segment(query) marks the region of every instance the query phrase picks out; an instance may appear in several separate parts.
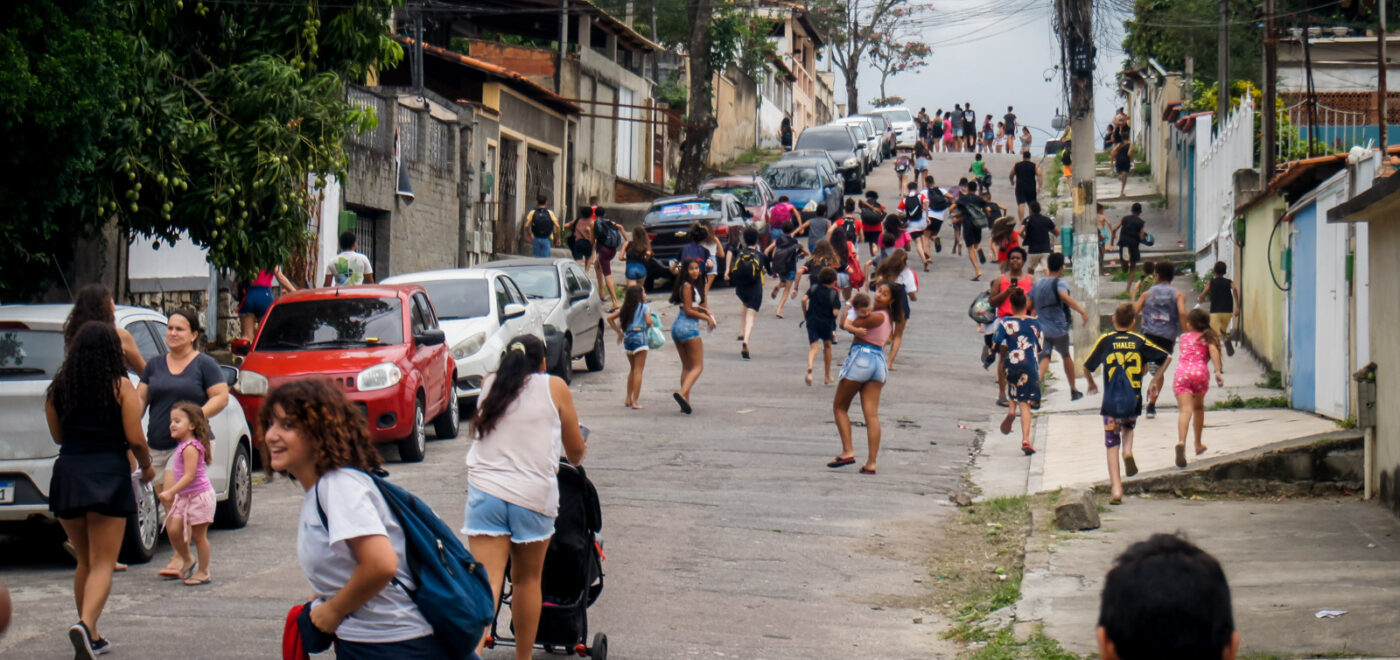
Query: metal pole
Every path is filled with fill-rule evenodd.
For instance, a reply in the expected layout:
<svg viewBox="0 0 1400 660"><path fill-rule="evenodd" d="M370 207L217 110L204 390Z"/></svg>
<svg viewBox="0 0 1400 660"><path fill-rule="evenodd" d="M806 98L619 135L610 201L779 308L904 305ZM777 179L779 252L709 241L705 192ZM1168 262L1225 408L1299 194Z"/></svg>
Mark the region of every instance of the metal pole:
<svg viewBox="0 0 1400 660"><path fill-rule="evenodd" d="M1310 53L1310 43L1309 8L1307 0L1303 0L1302 6L1303 10L1301 17L1303 24L1302 36L1305 65L1307 103L1308 113L1308 143L1306 149L1307 156L1311 158L1314 154L1314 147L1316 127L1316 100L1314 88L1312 64Z"/></svg>
<svg viewBox="0 0 1400 660"><path fill-rule="evenodd" d="M558 53L558 60L555 73L555 93L564 95L563 84L563 68L567 53L568 39L568 0L561 0L559 22Z"/></svg>
<svg viewBox="0 0 1400 660"><path fill-rule="evenodd" d="M1380 0L1379 4L1378 54L1378 84L1377 107L1379 134L1379 145L1384 155L1388 146L1388 97L1387 77L1388 67L1387 60L1386 11L1385 0Z"/></svg>
<svg viewBox="0 0 1400 660"><path fill-rule="evenodd" d="M1217 133L1223 128L1228 117L1231 87L1229 77L1229 51L1228 0L1219 0L1219 27L1217 55L1217 108L1215 124Z"/></svg>
<svg viewBox="0 0 1400 660"><path fill-rule="evenodd" d="M1262 189L1266 189L1273 177L1276 159L1277 139L1277 72L1276 68L1277 48L1274 19L1275 0L1264 0L1264 64L1263 115L1262 119L1263 141L1261 148L1261 176Z"/></svg>
<svg viewBox="0 0 1400 660"><path fill-rule="evenodd" d="M415 41L411 64L412 72L412 83L417 93L422 96L424 82L423 59L423 32L421 7L416 7L410 10L413 14Z"/></svg>

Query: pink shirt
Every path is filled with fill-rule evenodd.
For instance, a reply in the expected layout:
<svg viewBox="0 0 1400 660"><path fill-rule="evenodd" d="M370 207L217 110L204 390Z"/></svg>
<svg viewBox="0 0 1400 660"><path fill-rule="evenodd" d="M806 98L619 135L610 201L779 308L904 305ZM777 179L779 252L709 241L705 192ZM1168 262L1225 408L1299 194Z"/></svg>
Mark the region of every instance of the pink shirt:
<svg viewBox="0 0 1400 660"><path fill-rule="evenodd" d="M206 469L207 465L204 448L198 439L193 438L181 442L176 449L173 465L174 478L177 482L184 476L185 462L183 457L185 448L192 446L196 448L198 455L196 462L196 473L190 484L183 489L180 494L190 496L213 490Z"/></svg>
<svg viewBox="0 0 1400 660"><path fill-rule="evenodd" d="M274 285L274 273L267 271L259 271L258 275L251 284L251 286L270 287Z"/></svg>
<svg viewBox="0 0 1400 660"><path fill-rule="evenodd" d="M889 312L886 310L872 310L872 313L880 313L883 317L883 322L879 325L873 328L867 328L865 336L857 341L870 344L877 347L883 348L888 341L892 331L892 325Z"/></svg>

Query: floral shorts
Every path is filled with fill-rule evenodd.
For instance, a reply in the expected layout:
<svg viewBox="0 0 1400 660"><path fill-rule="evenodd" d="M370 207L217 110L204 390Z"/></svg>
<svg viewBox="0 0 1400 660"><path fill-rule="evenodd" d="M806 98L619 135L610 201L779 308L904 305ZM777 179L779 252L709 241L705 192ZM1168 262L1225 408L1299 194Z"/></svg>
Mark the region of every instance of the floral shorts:
<svg viewBox="0 0 1400 660"><path fill-rule="evenodd" d="M1135 429L1137 417L1118 419L1107 417L1103 417L1105 433L1105 448L1112 448L1120 446L1122 441L1122 432L1127 431L1131 431Z"/></svg>
<svg viewBox="0 0 1400 660"><path fill-rule="evenodd" d="M1012 401L1036 404L1040 403L1041 397L1041 390L1038 372L1024 369L1008 368L1006 372L1008 398Z"/></svg>

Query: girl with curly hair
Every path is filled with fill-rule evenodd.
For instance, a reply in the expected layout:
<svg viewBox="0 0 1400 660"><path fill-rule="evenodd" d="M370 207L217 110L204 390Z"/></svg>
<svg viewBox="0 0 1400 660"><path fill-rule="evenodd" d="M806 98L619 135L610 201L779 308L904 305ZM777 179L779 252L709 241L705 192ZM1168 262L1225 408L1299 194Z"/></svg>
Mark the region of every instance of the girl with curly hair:
<svg viewBox="0 0 1400 660"><path fill-rule="evenodd" d="M297 556L316 598L309 605L311 623L322 632L334 636L337 658L389 658L424 659L449 657L409 594L416 587L405 559L405 534L368 472L380 466L380 458L369 437L365 419L341 391L322 379L289 382L273 390L262 404L259 416L272 467L293 477L306 491L298 525Z"/></svg>
<svg viewBox="0 0 1400 660"><path fill-rule="evenodd" d="M507 344L497 371L485 379L471 429L475 439L466 456L468 491L462 533L467 534L471 554L487 569L495 600L499 604L508 559L511 567L512 593L512 623L516 636L516 660L531 659L542 606L541 577L559 503L557 475L561 453L574 465L584 459L586 447L571 394L564 380L546 373L546 351L543 341L532 335L518 335Z"/></svg>
<svg viewBox="0 0 1400 660"><path fill-rule="evenodd" d="M64 360L48 389L44 410L53 441L60 446L49 488L49 506L74 546L77 568L73 587L80 618L67 632L77 658L92 658L110 649L110 643L99 635L97 623L110 592L113 569L121 547L128 516L137 511L127 451L134 453L143 483L154 478L151 458L141 427L142 406L127 376L118 335L112 324L90 320L74 332Z"/></svg>

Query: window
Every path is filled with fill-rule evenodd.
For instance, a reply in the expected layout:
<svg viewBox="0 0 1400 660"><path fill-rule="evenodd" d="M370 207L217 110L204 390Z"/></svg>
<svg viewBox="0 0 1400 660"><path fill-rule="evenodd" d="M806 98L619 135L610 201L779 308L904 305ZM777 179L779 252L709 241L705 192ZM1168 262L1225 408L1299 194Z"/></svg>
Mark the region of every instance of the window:
<svg viewBox="0 0 1400 660"><path fill-rule="evenodd" d="M551 265L541 266L515 267L504 268L510 275L515 284L523 291L527 298L557 299L561 297L558 272L555 266Z"/></svg>
<svg viewBox="0 0 1400 660"><path fill-rule="evenodd" d="M433 307L429 299L424 294L415 294L415 298L420 306L425 321L428 328L436 328L438 325L438 320Z"/></svg>
<svg viewBox="0 0 1400 660"><path fill-rule="evenodd" d="M574 276L575 282L577 287L575 292L586 294L591 291L591 282L588 277L582 269L576 265L570 265L569 270L570 274Z"/></svg>
<svg viewBox="0 0 1400 660"><path fill-rule="evenodd" d="M166 328L165 324L155 323L144 321L136 321L126 326L126 330L133 336L142 358L148 362L163 354L164 350L163 338Z"/></svg>
<svg viewBox="0 0 1400 660"><path fill-rule="evenodd" d="M21 380L51 380L63 361L64 353L64 341L61 331L22 330L0 330L0 381Z"/></svg>
<svg viewBox="0 0 1400 660"><path fill-rule="evenodd" d="M425 331L429 326L416 294L411 301L410 314L410 323L411 333L416 336Z"/></svg>
<svg viewBox="0 0 1400 660"><path fill-rule="evenodd" d="M267 315L256 346L257 351L273 352L280 351L320 350L368 346L403 344L401 301L397 298L361 298L341 297L311 300L274 305Z"/></svg>
<svg viewBox="0 0 1400 660"><path fill-rule="evenodd" d="M511 297L511 302L518 304L525 305L529 304L527 298L512 279L505 279L507 289Z"/></svg>
<svg viewBox="0 0 1400 660"><path fill-rule="evenodd" d="M499 318L504 322L505 310L505 306L510 303L510 295L507 291L503 278L498 277L493 279L498 314Z"/></svg>
<svg viewBox="0 0 1400 660"><path fill-rule="evenodd" d="M483 280L448 279L418 282L426 289L434 311L441 315L434 318L447 319L463 319L490 316L491 294L487 283Z"/></svg>

